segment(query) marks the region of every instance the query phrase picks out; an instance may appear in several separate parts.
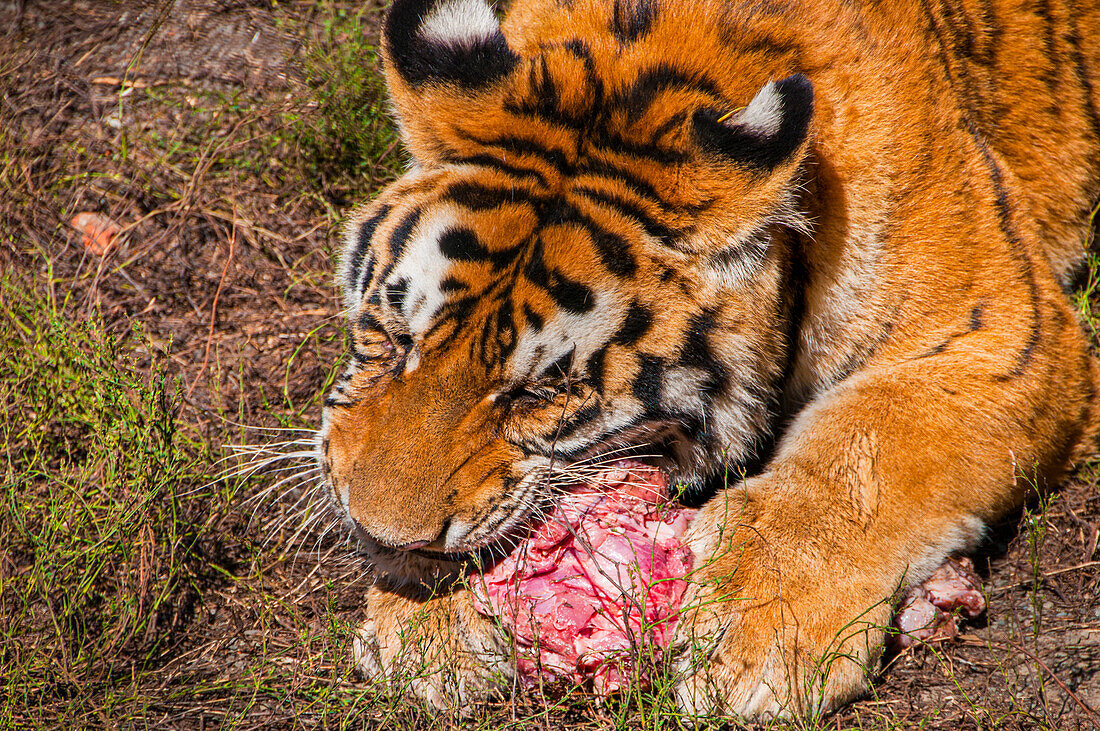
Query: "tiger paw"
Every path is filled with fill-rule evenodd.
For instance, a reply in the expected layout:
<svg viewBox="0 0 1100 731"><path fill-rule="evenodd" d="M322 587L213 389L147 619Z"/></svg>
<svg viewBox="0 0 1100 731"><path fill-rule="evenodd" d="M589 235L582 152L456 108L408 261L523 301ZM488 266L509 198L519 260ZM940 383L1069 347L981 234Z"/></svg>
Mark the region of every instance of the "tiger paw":
<svg viewBox="0 0 1100 731"><path fill-rule="evenodd" d="M836 596L816 598L809 592L792 601L777 593L767 597L746 587L737 592L743 599L731 602L728 592L702 592L694 597L693 605L708 608L694 615L692 622L684 622L680 640L679 682L676 691L679 707L689 718L716 714L758 720L780 717L816 717L860 695L866 689L870 670L876 666L884 634L881 627L889 621L889 606L881 604L856 613L837 608Z"/></svg>
<svg viewBox="0 0 1100 731"><path fill-rule="evenodd" d="M420 599L402 592L376 587L369 591L364 610L366 617L353 641L353 657L360 672L367 678L385 683L391 692L409 694L432 708L459 715L469 712L471 702L486 698L509 679L513 673L506 644L494 626L474 611L470 593L462 588L445 596Z"/></svg>
<svg viewBox="0 0 1100 731"><path fill-rule="evenodd" d="M791 544L774 539L774 532L755 519L757 508L750 497L734 513L732 504L719 506L723 515L720 526L714 504L704 507L688 535L696 557L697 570L692 575L674 643L678 655L676 700L687 717L734 716L754 721L782 717L817 717L860 695L866 688L870 674L877 665L892 612L890 577L846 572L843 562L815 560L813 556L789 550Z"/></svg>
<svg viewBox="0 0 1100 731"><path fill-rule="evenodd" d="M734 716L749 720L763 720L780 717L817 717L860 695L867 687L868 669L875 666L883 632L871 626L865 617L853 623L838 616L831 625L819 615L811 628L790 619L798 611L776 597L766 604L756 603L728 611L717 611L709 622L698 623L687 632L696 632L711 624L718 641L699 642L699 635L685 634L685 646L678 668L681 676L675 692L680 709L687 717Z"/></svg>

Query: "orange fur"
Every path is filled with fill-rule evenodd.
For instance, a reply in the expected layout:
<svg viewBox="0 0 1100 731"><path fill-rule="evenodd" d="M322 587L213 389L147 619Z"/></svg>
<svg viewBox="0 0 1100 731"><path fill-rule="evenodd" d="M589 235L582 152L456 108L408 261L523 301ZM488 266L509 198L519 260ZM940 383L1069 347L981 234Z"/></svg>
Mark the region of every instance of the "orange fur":
<svg viewBox="0 0 1100 731"><path fill-rule="evenodd" d="M488 25L454 43L460 56L476 44L500 72L481 80L427 43L422 66L397 8L388 20L387 79L416 168L352 218L343 276L358 356L326 410L325 459L333 490L383 576L368 605L367 644L383 646L382 670L392 663L399 619L423 610L464 640L447 646L456 654L491 660L463 663L457 685L438 673L421 692L433 699L481 693L509 666L491 627L475 618L467 591L440 580L461 570L454 554L491 546L524 519L540 479L562 466L622 445L647 444L674 478L699 485L759 457L760 472L716 491L692 524L690 539L700 566L681 636L679 700L689 713L715 710L752 717L830 709L862 692L878 659L896 591L924 579L950 553L974 548L985 527L1025 501L1029 475L1050 486L1095 440L1097 367L1062 289L1080 264L1090 235L1088 215L1100 192L1100 10L1053 1L1045 18L1026 2L924 4L889 0L862 9L832 0L787 3L515 0L502 27L508 50L490 44ZM812 84L812 119L803 131L792 111L808 84ZM539 358L563 347L556 371ZM428 593L449 591L445 614Z"/></svg>

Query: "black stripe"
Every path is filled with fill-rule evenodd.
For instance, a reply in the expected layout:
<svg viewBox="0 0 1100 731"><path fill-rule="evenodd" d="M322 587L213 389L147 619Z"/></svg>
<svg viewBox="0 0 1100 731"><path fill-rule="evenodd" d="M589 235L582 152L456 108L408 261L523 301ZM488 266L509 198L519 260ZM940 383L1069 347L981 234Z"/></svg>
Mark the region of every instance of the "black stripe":
<svg viewBox="0 0 1100 731"><path fill-rule="evenodd" d="M383 205L377 212L361 224L357 234L356 247L353 253L349 272L353 281L358 282L360 291L364 290L369 280L369 273L361 276L360 271L364 259L368 254L373 237L379 225L392 209L391 205ZM373 270L373 258L369 268Z"/></svg>
<svg viewBox="0 0 1100 731"><path fill-rule="evenodd" d="M681 232L672 229L655 219L640 206L619 196L583 186L576 186L573 191L597 203L616 209L619 214L639 224L649 236L666 246L675 247Z"/></svg>
<svg viewBox="0 0 1100 731"><path fill-rule="evenodd" d="M512 311L512 306L510 302L505 302L498 308L496 340L500 350L498 358L502 361L508 359L514 351L517 343L517 332Z"/></svg>
<svg viewBox="0 0 1100 731"><path fill-rule="evenodd" d="M523 312L525 320L529 328L535 331L541 331L544 325L543 318L531 308L529 304L524 303L523 308Z"/></svg>
<svg viewBox="0 0 1100 731"><path fill-rule="evenodd" d="M664 135L676 128L685 124L687 120L687 113L683 110L672 115L658 126L651 135L651 142L656 145Z"/></svg>
<svg viewBox="0 0 1100 731"><path fill-rule="evenodd" d="M540 203L539 199L533 196L521 188L499 188L467 181L451 184L442 195L441 200L455 202L472 211L480 211L493 210L507 204L522 203L537 207Z"/></svg>
<svg viewBox="0 0 1100 731"><path fill-rule="evenodd" d="M914 359L921 359L935 356L944 353L949 345L955 338L955 335L945 340L937 344L937 345L926 351L917 355Z"/></svg>
<svg viewBox="0 0 1100 731"><path fill-rule="evenodd" d="M464 291L468 289L468 285L464 282L452 276L447 276L440 281L439 288L441 292L449 293L454 292Z"/></svg>
<svg viewBox="0 0 1100 731"><path fill-rule="evenodd" d="M652 324L652 316L648 309L636 300L633 300L622 323L612 339L613 343L627 347L635 345L649 330Z"/></svg>
<svg viewBox="0 0 1100 731"><path fill-rule="evenodd" d="M412 232L419 220L421 214L419 209L414 209L406 215L392 233L390 237L389 245L391 256L391 261L397 261Z"/></svg>
<svg viewBox="0 0 1100 731"><path fill-rule="evenodd" d="M1093 81L1085 62L1081 49L1082 38L1077 23L1077 18L1081 11L1072 2L1068 19L1070 26L1070 31L1065 37L1071 48L1071 54L1074 65L1075 74L1085 94L1084 107L1090 123L1093 141L1100 137L1100 113L1095 106L1096 100L1094 92ZM1096 155L1094 146L1092 154ZM1094 68L1093 73L1098 72Z"/></svg>
<svg viewBox="0 0 1100 731"><path fill-rule="evenodd" d="M604 228L574 206L562 202L552 208L547 207L543 212L544 223L561 225L573 223L581 226L589 235L603 264L607 269L620 278L633 276L637 268L637 263L626 240Z"/></svg>
<svg viewBox="0 0 1100 731"><path fill-rule="evenodd" d="M561 176L569 176L573 171L573 164L563 151L550 148L534 140L513 136L504 136L487 139L483 139L461 130L455 130L456 134L475 144L486 147L495 147L517 155L529 155L537 157L555 169Z"/></svg>
<svg viewBox="0 0 1100 731"><path fill-rule="evenodd" d="M635 42L650 31L657 16L657 6L650 0L615 0L614 4L610 29L613 35L620 44L627 45Z"/></svg>
<svg viewBox="0 0 1100 731"><path fill-rule="evenodd" d="M672 204L665 200L653 185L637 176L627 168L602 160L589 157L579 164L577 170L577 174L588 174L607 177L612 179L628 188L631 192L641 198L651 201L663 209L668 210L673 208Z"/></svg>
<svg viewBox="0 0 1100 731"><path fill-rule="evenodd" d="M1011 245L1013 253L1019 264L1021 277L1028 286L1031 312L1031 323L1028 336L1024 346L1017 354L1016 364L1008 376L1009 378L1021 376L1031 363L1035 349L1041 339L1042 321L1039 309L1040 296L1033 265L1025 245L1015 227L1012 206L999 164L990 151L984 137L968 117L964 116L965 127L974 141L990 174L990 179L995 192L995 207L1001 229Z"/></svg>
<svg viewBox="0 0 1100 731"><path fill-rule="evenodd" d="M1059 94L1058 66L1055 62L1058 53L1055 33L1056 33L1049 0L1036 0L1033 10L1042 23L1041 37L1046 65L1039 73L1047 89L1047 93L1051 95Z"/></svg>
<svg viewBox="0 0 1100 731"><path fill-rule="evenodd" d="M999 164L992 154L984 136L972 114L970 88L973 84L964 67L959 70L960 79L955 77L947 50L948 46L937 19L926 0L923 7L928 23L928 31L937 42L942 65L948 80L957 97L963 127L973 141L989 173L995 196L994 205L1002 232L1010 244L1014 256L1019 264L1020 276L1028 286L1031 312L1031 322L1027 339L1016 357L1016 364L1009 373L997 376L998 380L1008 380L1022 375L1030 364L1036 347L1041 337L1042 324L1039 309L1039 294L1033 264L1025 246L1012 220L1013 213L1008 191ZM1070 37L1071 46L1076 41Z"/></svg>
<svg viewBox="0 0 1100 731"><path fill-rule="evenodd" d="M600 126L593 131L591 136L593 144L602 150L633 157L666 165L672 165L685 162L689 159L689 153L677 149L662 147L652 142L647 143L623 137L618 130L612 129L605 126Z"/></svg>
<svg viewBox="0 0 1100 731"><path fill-rule="evenodd" d="M543 253L544 249L540 238L536 238L529 251L529 258L523 270L525 277L532 283L545 289L560 307L575 314L582 314L591 310L595 303L595 296L591 289L582 283L571 279L559 271L548 269L545 264Z"/></svg>
<svg viewBox="0 0 1100 731"><path fill-rule="evenodd" d="M519 167L508 163L493 155L484 153L464 156L449 154L444 155L444 161L453 164L459 164L472 165L491 168L511 176L521 178L530 178L536 180L541 186L546 187L548 183L547 179L540 171L530 168Z"/></svg>
<svg viewBox="0 0 1100 731"><path fill-rule="evenodd" d="M445 257L454 261L471 262L490 262L494 270L502 269L514 260L518 252L518 246L495 251L489 249L481 243L476 234L469 229L462 227L449 229L442 234L439 240L439 247L441 252Z"/></svg>
<svg viewBox="0 0 1100 731"><path fill-rule="evenodd" d="M707 380L700 385L700 395L707 403L717 394L724 390L728 381L728 371L725 365L716 357L708 336L716 329L716 322L713 313L706 311L693 315L689 320L684 343L678 361L680 365L703 370L707 375Z"/></svg>
<svg viewBox="0 0 1100 731"><path fill-rule="evenodd" d="M891 336L895 325L894 321L886 321L880 325L879 333L872 339L865 340L853 347L845 362L841 365L833 382L838 383L846 379L858 368L868 361Z"/></svg>
<svg viewBox="0 0 1100 731"><path fill-rule="evenodd" d="M664 366L663 360L657 356L642 353L638 355L639 369L632 384L632 393L641 403L646 413L647 417L659 411L663 386Z"/></svg>
<svg viewBox="0 0 1100 731"><path fill-rule="evenodd" d="M969 319L969 331L974 332L982 328L983 324L982 318L984 307L983 303L979 303L972 308Z"/></svg>
<svg viewBox="0 0 1100 731"><path fill-rule="evenodd" d="M560 93L546 63L545 54L531 62L528 74L529 87L522 101L506 100L503 105L504 110L513 114L536 117L541 122L576 131L583 129L589 122L588 110L567 110L562 106Z"/></svg>
<svg viewBox="0 0 1100 731"><path fill-rule="evenodd" d="M571 370L575 349L571 349L545 368L539 375L536 380L541 381L556 381L569 375Z"/></svg>
<svg viewBox="0 0 1100 731"><path fill-rule="evenodd" d="M463 327L469 318L469 313L483 300L479 294L468 294L444 303L436 314L436 320L422 335L422 340L426 341L434 337L443 327L450 326L452 330L435 346L441 351L450 345L463 330Z"/></svg>
<svg viewBox="0 0 1100 731"><path fill-rule="evenodd" d="M588 358L586 362L586 378L588 382L597 393L602 394L605 386L605 365L607 346L604 346L593 352Z"/></svg>
<svg viewBox="0 0 1100 731"><path fill-rule="evenodd" d="M570 279L558 271L552 271L550 283L548 290L551 296L559 306L571 313L580 314L588 312L595 306L595 296L591 289L581 282Z"/></svg>
<svg viewBox="0 0 1100 731"><path fill-rule="evenodd" d="M591 50L587 44L582 40L574 38L562 43L562 47L583 62L585 69L585 77L583 81L586 87L592 91L595 109L601 109L604 104L604 82L596 72L595 63Z"/></svg>
<svg viewBox="0 0 1100 731"><path fill-rule="evenodd" d="M365 310L359 314L356 320L357 327L361 330L375 332L384 332L384 329L379 321L373 315L370 311Z"/></svg>
<svg viewBox="0 0 1100 731"><path fill-rule="evenodd" d="M358 291L361 292L365 291L368 287L376 267L377 261L372 255L367 260L366 264L358 278Z"/></svg>
<svg viewBox="0 0 1100 731"><path fill-rule="evenodd" d="M385 298L390 307L395 310L401 310L404 303L404 299L408 288L409 282L407 278L402 278L390 284L385 289Z"/></svg>
<svg viewBox="0 0 1100 731"><path fill-rule="evenodd" d="M567 418L557 431L555 436L559 439L566 439L572 436L583 427L588 426L600 416L602 415L602 409L599 403L593 400L579 409Z"/></svg>
<svg viewBox="0 0 1100 731"><path fill-rule="evenodd" d="M614 106L621 106L635 119L643 116L661 93L671 90L688 90L709 96L717 102L724 100L720 87L716 82L704 73L691 74L672 64L662 62L642 70L630 86L617 92L608 103Z"/></svg>

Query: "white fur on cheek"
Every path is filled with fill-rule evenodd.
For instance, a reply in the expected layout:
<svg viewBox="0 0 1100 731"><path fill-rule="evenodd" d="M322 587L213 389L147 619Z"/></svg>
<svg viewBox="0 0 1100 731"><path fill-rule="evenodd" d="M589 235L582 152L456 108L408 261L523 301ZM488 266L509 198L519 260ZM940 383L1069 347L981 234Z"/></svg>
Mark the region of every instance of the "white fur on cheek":
<svg viewBox="0 0 1100 731"><path fill-rule="evenodd" d="M541 330L526 329L521 332L516 348L508 365L508 376L514 382L519 382L533 377L565 355L572 351L574 367L580 369L591 354L608 342L618 327L624 309L615 296L601 294L596 296L593 309L581 315L560 311L546 322Z"/></svg>
<svg viewBox="0 0 1100 731"><path fill-rule="evenodd" d="M427 40L449 45L472 44L495 35L501 29L490 7L481 0L454 0L438 4L419 27L419 35Z"/></svg>

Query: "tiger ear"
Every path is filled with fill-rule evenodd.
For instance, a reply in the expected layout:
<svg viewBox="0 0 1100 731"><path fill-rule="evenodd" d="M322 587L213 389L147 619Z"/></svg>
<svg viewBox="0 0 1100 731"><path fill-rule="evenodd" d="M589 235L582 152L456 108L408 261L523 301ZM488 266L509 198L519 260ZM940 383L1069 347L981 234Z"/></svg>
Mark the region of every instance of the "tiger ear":
<svg viewBox="0 0 1100 731"><path fill-rule="evenodd" d="M812 83L803 74L796 74L777 81L771 81L764 85L745 108L731 115L722 115L714 109L700 109L693 115L693 122L696 141L703 149L720 155L756 174L767 174L788 162L797 162L809 136L814 107L814 95Z"/></svg>
<svg viewBox="0 0 1100 731"><path fill-rule="evenodd" d="M518 56L509 48L493 11L484 0L395 0L387 12L384 24L383 39L388 60L387 76L395 74L406 84L415 87L430 83L457 84L467 89L477 89L491 84L510 73L518 61Z"/></svg>
<svg viewBox="0 0 1100 731"><path fill-rule="evenodd" d="M435 118L452 118L457 111L465 116L475 116L479 102L488 103L489 92L518 66L519 57L508 45L494 12L484 0L394 0L385 16L382 39L387 84L400 121L404 138L416 157L430 156L438 138L433 134Z"/></svg>

